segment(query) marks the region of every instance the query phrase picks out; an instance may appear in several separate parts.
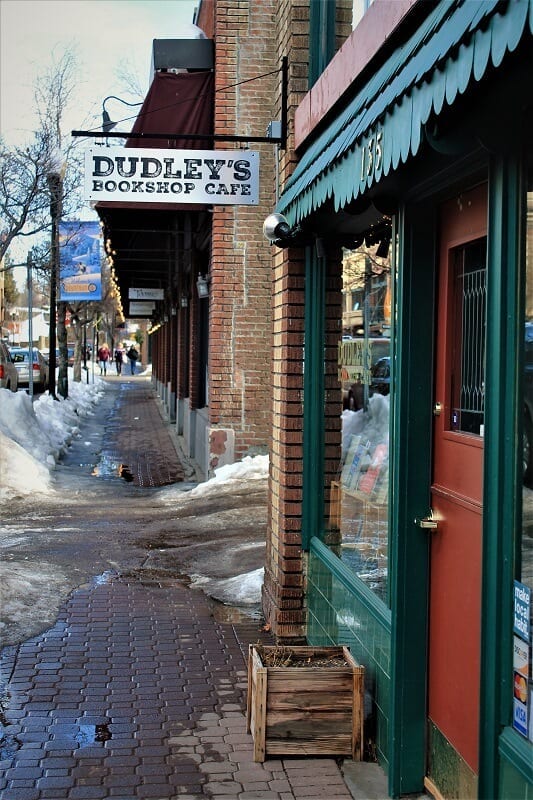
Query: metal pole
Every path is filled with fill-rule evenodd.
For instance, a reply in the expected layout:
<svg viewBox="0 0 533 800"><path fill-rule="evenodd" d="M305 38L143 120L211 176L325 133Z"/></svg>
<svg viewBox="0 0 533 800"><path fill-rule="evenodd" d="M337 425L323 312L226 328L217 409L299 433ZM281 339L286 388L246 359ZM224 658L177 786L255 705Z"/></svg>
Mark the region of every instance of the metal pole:
<svg viewBox="0 0 533 800"><path fill-rule="evenodd" d="M33 398L34 391L33 380L33 322L32 318L33 314L32 281L32 256L30 251L27 257L27 280L28 302L28 334L29 362L29 393L31 398Z"/></svg>
<svg viewBox="0 0 533 800"><path fill-rule="evenodd" d="M58 227L60 208L61 176L56 172L48 174L48 184L50 192L51 238L51 263L50 286L50 309L49 332L49 388L51 396L56 397L56 315L57 293L58 254Z"/></svg>
<svg viewBox="0 0 533 800"><path fill-rule="evenodd" d="M86 381L88 385L89 382L89 377L87 363L87 333L86 329L87 321L85 318L83 325L83 367L86 377Z"/></svg>

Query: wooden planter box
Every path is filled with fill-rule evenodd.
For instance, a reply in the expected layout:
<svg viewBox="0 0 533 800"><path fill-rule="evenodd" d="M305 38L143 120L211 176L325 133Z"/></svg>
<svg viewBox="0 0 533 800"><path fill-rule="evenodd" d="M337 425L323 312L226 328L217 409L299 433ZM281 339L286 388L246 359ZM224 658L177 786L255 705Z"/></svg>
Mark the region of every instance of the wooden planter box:
<svg viewBox="0 0 533 800"><path fill-rule="evenodd" d="M250 645L248 664L247 729L252 734L254 742L254 761L263 762L267 756L292 755L318 755L349 756L355 760L361 760L363 744L363 712L364 668L357 664L346 647L283 647ZM266 666L262 660L268 661L273 651L282 651L297 659L308 661L306 666ZM346 665L329 666L322 662L334 658L344 659Z"/></svg>

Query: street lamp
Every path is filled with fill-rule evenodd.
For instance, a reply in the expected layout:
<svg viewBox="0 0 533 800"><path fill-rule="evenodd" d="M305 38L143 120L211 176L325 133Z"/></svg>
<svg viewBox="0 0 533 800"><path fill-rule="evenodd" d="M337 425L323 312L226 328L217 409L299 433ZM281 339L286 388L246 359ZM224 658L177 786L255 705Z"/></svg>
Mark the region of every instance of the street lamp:
<svg viewBox="0 0 533 800"><path fill-rule="evenodd" d="M47 182L50 195L51 235L51 259L50 292L49 346L49 392L52 397L56 398L56 317L57 295L57 284L59 269L59 222L62 210L63 172L60 153L54 151L50 156Z"/></svg>
<svg viewBox="0 0 533 800"><path fill-rule="evenodd" d="M113 99L131 107L141 106L142 102L135 103L131 103L127 102L116 96L110 95L105 98L102 102L102 127L103 131L107 133L113 129L118 123L111 120L110 116L105 107L106 102L111 99Z"/></svg>

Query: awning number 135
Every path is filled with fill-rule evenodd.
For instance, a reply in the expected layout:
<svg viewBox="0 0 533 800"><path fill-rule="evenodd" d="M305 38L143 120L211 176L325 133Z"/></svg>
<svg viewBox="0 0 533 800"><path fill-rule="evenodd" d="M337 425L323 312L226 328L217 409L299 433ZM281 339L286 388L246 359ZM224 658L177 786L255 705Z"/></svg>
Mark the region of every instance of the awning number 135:
<svg viewBox="0 0 533 800"><path fill-rule="evenodd" d="M381 169L383 157L383 131L381 130L371 137L362 145L361 156L361 182L374 175Z"/></svg>

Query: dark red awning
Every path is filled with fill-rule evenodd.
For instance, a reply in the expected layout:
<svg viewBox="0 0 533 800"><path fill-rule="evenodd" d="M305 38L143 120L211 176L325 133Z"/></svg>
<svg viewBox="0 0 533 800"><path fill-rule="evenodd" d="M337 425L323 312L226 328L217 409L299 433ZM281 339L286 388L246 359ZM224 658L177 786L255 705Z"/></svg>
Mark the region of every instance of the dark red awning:
<svg viewBox="0 0 533 800"><path fill-rule="evenodd" d="M141 139L132 135L127 141L126 147L166 148L171 149L211 149L212 143L209 139L197 140L150 139L145 136L149 133L198 134L213 134L213 72L184 73L156 72L152 84L132 129L132 134L139 133L145 134Z"/></svg>

